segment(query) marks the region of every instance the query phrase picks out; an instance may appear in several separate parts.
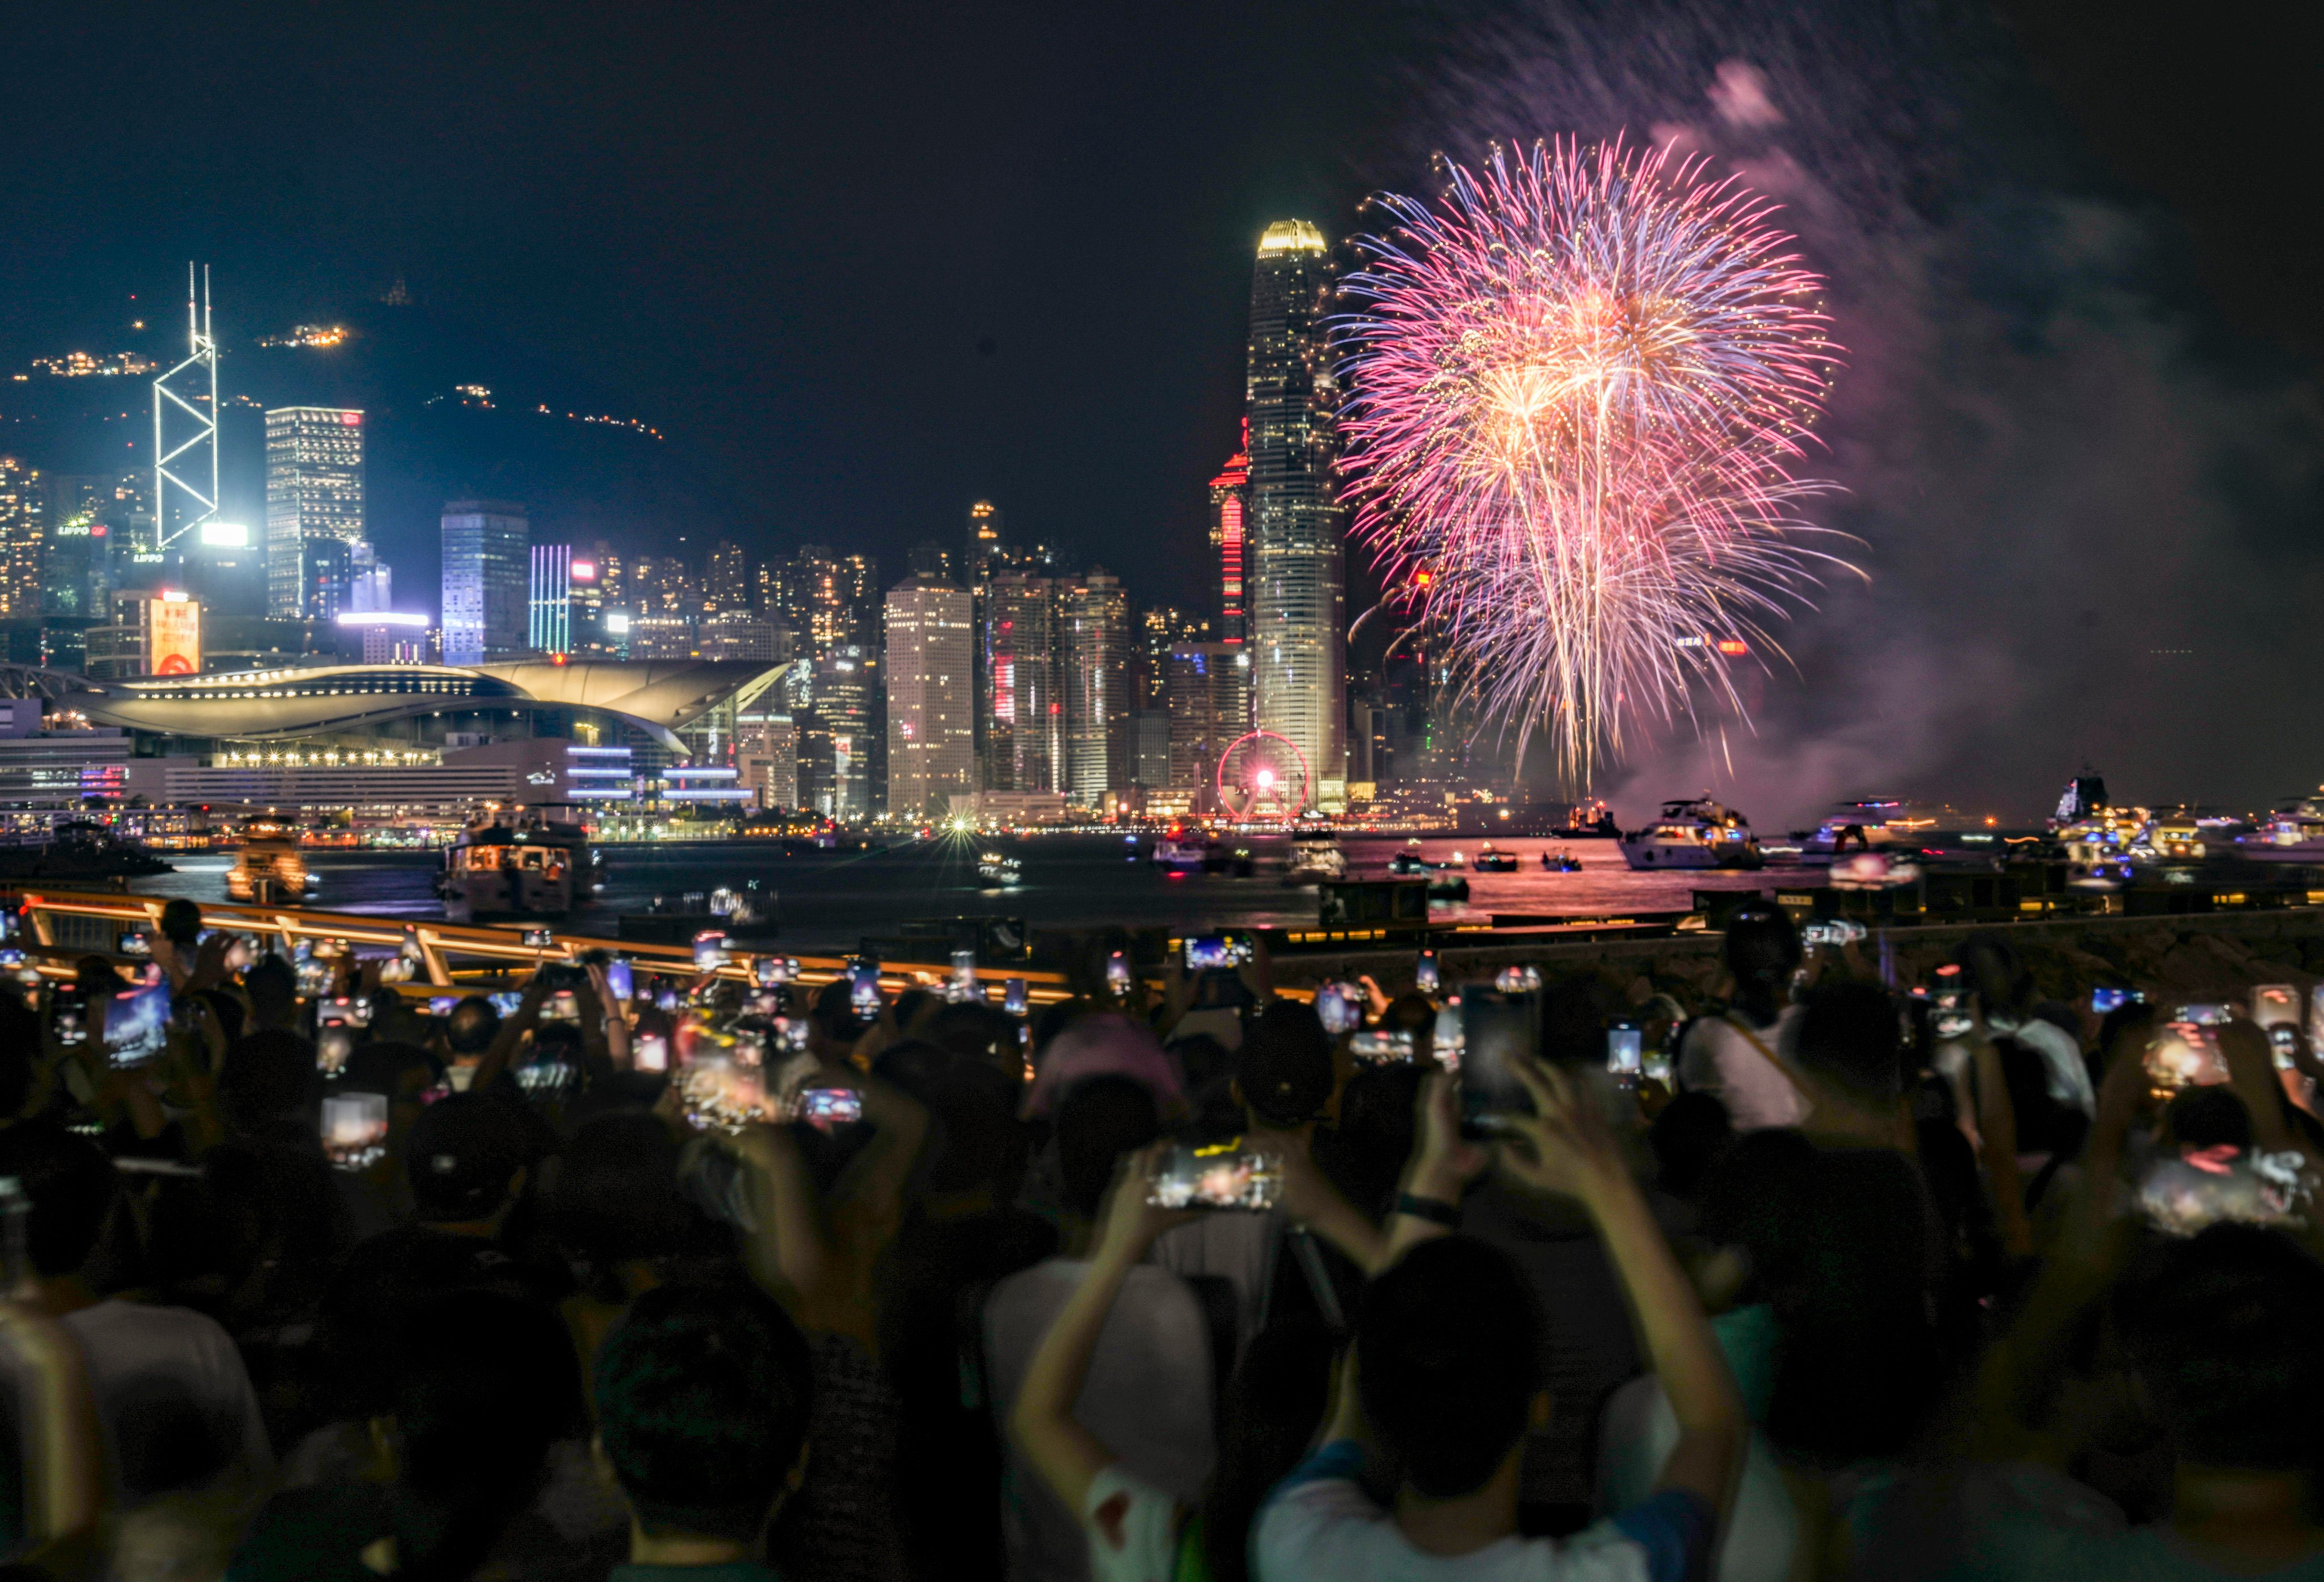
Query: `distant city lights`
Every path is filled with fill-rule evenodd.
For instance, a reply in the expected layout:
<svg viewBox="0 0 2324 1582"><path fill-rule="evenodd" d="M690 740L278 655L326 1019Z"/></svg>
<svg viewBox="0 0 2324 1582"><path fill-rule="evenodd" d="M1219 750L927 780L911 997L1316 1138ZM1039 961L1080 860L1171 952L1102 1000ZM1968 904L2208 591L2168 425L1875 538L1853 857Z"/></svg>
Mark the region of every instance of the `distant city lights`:
<svg viewBox="0 0 2324 1582"><path fill-rule="evenodd" d="M327 347L341 345L348 338L348 333L343 326L327 326L297 325L288 334L262 337L258 343L261 347Z"/></svg>

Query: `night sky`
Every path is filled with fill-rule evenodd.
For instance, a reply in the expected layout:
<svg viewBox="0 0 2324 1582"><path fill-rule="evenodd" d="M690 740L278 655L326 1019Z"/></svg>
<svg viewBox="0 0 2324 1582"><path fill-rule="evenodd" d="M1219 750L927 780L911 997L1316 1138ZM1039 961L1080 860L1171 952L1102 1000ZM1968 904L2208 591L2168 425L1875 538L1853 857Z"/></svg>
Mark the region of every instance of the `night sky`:
<svg viewBox="0 0 2324 1582"><path fill-rule="evenodd" d="M1201 595L1204 484L1235 441L1250 250L1268 220L1298 215L1345 237L1368 189L1425 187L1431 151L1473 152L1484 136L1662 129L1699 105L1722 60L1764 68L1787 118L1779 151L1853 212L1892 203L1900 222L1799 225L1858 359L1834 395L1833 474L1885 604L1840 598L1802 632L1799 674L1771 677L1757 743L1732 771L1745 791L1812 801L1888 772L1929 790L2035 802L2089 754L2145 796L2269 796L2324 775L2296 739L2317 722L2306 600L2316 588L2314 371L2324 341L2311 115L2321 54L2306 7L2252 5L2194 32L2183 5L1840 4L1180 4L1166 5L17 6L0 70L0 361L105 344L137 308L171 299L187 257L216 265L228 343L367 303L400 275L438 320L665 434L688 527L772 554L816 539L893 556L923 537L956 541L969 501L995 498L1016 532L1123 572L1142 601ZM2053 336L2067 296L2083 331L2172 339L2154 388L2266 414L2255 453L2189 460L2203 521L2024 526L1945 557L1928 549L1960 529L1917 517L1913 504L1998 461L1995 444L1966 451L1897 366L1931 348L1886 317L1884 279L1908 229L1931 302L1913 323L1949 326L1948 291L2002 317L1993 346ZM2151 585L2100 593L2065 648L2026 644L2024 589L2059 577L2054 548L2109 550L2135 556L2175 533L2204 551L2172 561L2205 596ZM2177 610L2223 658L2218 671L2151 688L2148 708L2116 707L2102 648L2124 601ZM2086 253L2064 266L2006 212L2025 206L2135 234L2105 289L2137 299L2136 324L2091 318ZM1840 740L1832 720L1895 711L1865 674L1909 675L1924 708L1909 739ZM2012 687L1969 722L1929 668L1967 639ZM2188 775L2190 745L2152 722L2222 692L2238 696ZM2095 454L2059 464L2057 497L2085 498L2110 446L2149 453L2135 427L2098 426ZM431 538L425 478L374 488L410 519L377 524L390 549ZM1995 595L1960 597L1950 639L1906 630L1963 593L1962 576ZM2264 610L2233 602L2259 566L2278 585ZM1683 744L1646 761L1665 780L1692 770ZM2029 461L2014 456L1995 492L2026 498ZM2041 721L2057 736L2021 753L1996 749ZM1906 646L1876 652L1843 634L1871 630Z"/></svg>

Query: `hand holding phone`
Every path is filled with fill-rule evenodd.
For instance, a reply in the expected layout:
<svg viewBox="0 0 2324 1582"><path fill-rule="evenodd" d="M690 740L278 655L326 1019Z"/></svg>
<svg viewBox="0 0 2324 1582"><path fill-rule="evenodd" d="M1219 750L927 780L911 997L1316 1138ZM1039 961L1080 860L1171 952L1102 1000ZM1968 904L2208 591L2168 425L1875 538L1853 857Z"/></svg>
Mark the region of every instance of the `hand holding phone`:
<svg viewBox="0 0 2324 1582"><path fill-rule="evenodd" d="M1264 1211L1279 1200L1283 1180L1280 1161L1273 1154L1247 1150L1240 1137L1201 1148L1183 1144L1173 1145L1157 1160L1148 1181L1147 1200L1150 1206L1174 1209L1194 1209Z"/></svg>

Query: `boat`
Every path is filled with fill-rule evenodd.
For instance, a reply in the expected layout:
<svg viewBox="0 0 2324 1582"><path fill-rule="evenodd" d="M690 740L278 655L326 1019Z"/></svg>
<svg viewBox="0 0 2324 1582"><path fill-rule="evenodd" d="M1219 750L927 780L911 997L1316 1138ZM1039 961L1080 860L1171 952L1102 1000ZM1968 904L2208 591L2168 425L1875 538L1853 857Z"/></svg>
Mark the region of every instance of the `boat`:
<svg viewBox="0 0 2324 1582"><path fill-rule="evenodd" d="M2272 811L2267 818L2235 842L2237 851L2246 857L2262 860L2324 863L2324 786L2315 795L2287 800L2287 805Z"/></svg>
<svg viewBox="0 0 2324 1582"><path fill-rule="evenodd" d="M1301 834L1296 838L1286 860L1284 878L1286 884L1302 885L1346 878L1349 868L1344 851L1329 834Z"/></svg>
<svg viewBox="0 0 2324 1582"><path fill-rule="evenodd" d="M262 904L299 904L318 883L304 861L300 827L293 822L270 816L255 816L243 820L234 836L239 850L235 862L226 876L226 886L229 900Z"/></svg>
<svg viewBox="0 0 2324 1582"><path fill-rule="evenodd" d="M1021 881L1021 861L1015 856L995 851L981 852L979 859L979 878L987 888L1012 888Z"/></svg>
<svg viewBox="0 0 2324 1582"><path fill-rule="evenodd" d="M1648 826L1622 837L1621 849L1630 869L1637 870L1723 869L1758 869L1766 862L1744 815L1707 796L1665 802L1658 818Z"/></svg>
<svg viewBox="0 0 2324 1582"><path fill-rule="evenodd" d="M571 805L543 805L528 810L512 825L496 814L469 824L447 851L438 887L451 921L466 922L491 917L553 917L566 915L599 888L599 860L589 845L587 831ZM571 817L551 817L552 812L567 813Z"/></svg>
<svg viewBox="0 0 2324 1582"><path fill-rule="evenodd" d="M1891 846L1920 846L1939 821L1901 798L1866 797L1839 804L1812 833L1799 836L1802 860L1813 863L1853 851L1868 851Z"/></svg>
<svg viewBox="0 0 2324 1582"><path fill-rule="evenodd" d="M1582 864L1573 855L1563 851L1545 852L1541 855L1541 865L1545 871L1572 873L1581 871Z"/></svg>
<svg viewBox="0 0 2324 1582"><path fill-rule="evenodd" d="M1457 875L1436 874L1431 876L1426 885L1426 897L1432 903L1465 903L1470 897L1470 886L1466 878Z"/></svg>
<svg viewBox="0 0 2324 1582"><path fill-rule="evenodd" d="M1167 835L1155 842L1149 856L1150 862L1164 869L1177 871L1201 871L1205 867L1205 847L1200 839Z"/></svg>
<svg viewBox="0 0 2324 1582"><path fill-rule="evenodd" d="M1475 870L1480 872L1516 872L1520 862L1516 853L1498 849L1488 841L1480 849L1472 864Z"/></svg>
<svg viewBox="0 0 2324 1582"><path fill-rule="evenodd" d="M1556 832L1562 839L1621 839L1622 832L1609 805L1601 799L1575 804Z"/></svg>
<svg viewBox="0 0 2324 1582"><path fill-rule="evenodd" d="M1393 854L1388 860L1388 869L1392 875L1406 876L1423 875L1434 871L1434 866L1419 854L1410 851L1402 851Z"/></svg>

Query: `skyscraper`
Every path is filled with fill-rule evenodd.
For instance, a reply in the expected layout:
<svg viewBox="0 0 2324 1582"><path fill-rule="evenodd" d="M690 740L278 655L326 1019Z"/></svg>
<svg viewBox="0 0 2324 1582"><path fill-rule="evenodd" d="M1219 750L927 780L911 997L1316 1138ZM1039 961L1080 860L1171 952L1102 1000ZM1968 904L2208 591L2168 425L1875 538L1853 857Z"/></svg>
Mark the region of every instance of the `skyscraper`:
<svg viewBox="0 0 2324 1582"><path fill-rule="evenodd" d="M1211 811L1210 792L1217 764L1228 747L1249 729L1251 658L1247 646L1221 643L1187 643L1174 648L1168 660L1169 786L1194 792L1196 811Z"/></svg>
<svg viewBox="0 0 2324 1582"><path fill-rule="evenodd" d="M571 627L572 579L570 546L559 545L537 545L530 547L530 563L527 646L537 653L569 654L572 646Z"/></svg>
<svg viewBox="0 0 2324 1582"><path fill-rule="evenodd" d="M1130 705L1133 713L1165 711L1170 652L1180 644L1212 641L1213 635L1211 621L1175 606L1150 606L1140 613L1136 629L1130 675Z"/></svg>
<svg viewBox="0 0 2324 1582"><path fill-rule="evenodd" d="M752 602L747 556L742 547L729 540L721 540L715 546L708 559L704 597L706 609L713 612L747 610Z"/></svg>
<svg viewBox="0 0 2324 1582"><path fill-rule="evenodd" d="M885 606L889 809L904 815L937 815L953 796L977 790L973 722L974 649L970 594L928 575L914 575L888 592Z"/></svg>
<svg viewBox="0 0 2324 1582"><path fill-rule="evenodd" d="M11 619L35 619L41 611L41 567L44 514L40 472L14 456L0 455L0 615Z"/></svg>
<svg viewBox="0 0 2324 1582"><path fill-rule="evenodd" d="M1128 604L1119 581L1099 567L1074 583L1066 600L1065 704L1067 771L1064 787L1075 800L1097 807L1106 791L1129 785L1129 667L1130 642Z"/></svg>
<svg viewBox="0 0 2324 1582"><path fill-rule="evenodd" d="M958 571L953 551L936 540L924 540L911 547L907 555L907 568L909 575L927 578L949 584L957 584Z"/></svg>
<svg viewBox="0 0 2324 1582"><path fill-rule="evenodd" d="M859 647L842 643L813 661L812 705L807 725L804 759L808 778L802 796L818 812L840 821L862 820L872 813L876 766L872 750L873 691L881 678L876 657Z"/></svg>
<svg viewBox="0 0 2324 1582"><path fill-rule="evenodd" d="M485 501L447 501L441 520L443 661L448 665L468 665L522 657L527 648L530 594L530 527L522 505Z"/></svg>
<svg viewBox="0 0 2324 1582"><path fill-rule="evenodd" d="M269 614L293 619L308 612L309 579L304 565L309 539L331 539L348 544L365 538L363 411L305 406L270 409L266 413L266 545Z"/></svg>
<svg viewBox="0 0 2324 1582"><path fill-rule="evenodd" d="M1248 518L1250 492L1247 418L1245 448L1230 458L1219 475L1210 482L1210 539L1219 573L1220 614L1219 640L1240 646L1249 637L1247 595Z"/></svg>
<svg viewBox="0 0 2324 1582"><path fill-rule="evenodd" d="M1336 404L1325 324L1333 278L1323 237L1305 220L1270 225L1260 240L1252 286L1247 391L1250 553L1250 606L1256 724L1289 740L1307 762L1315 801L1336 805L1345 796L1344 576L1341 512L1335 489Z"/></svg>
<svg viewBox="0 0 2324 1582"><path fill-rule="evenodd" d="M986 588L982 637L986 730L984 789L1052 794L1064 789L1064 715L1057 674L1057 618L1056 584L1047 577L1023 571L1003 571Z"/></svg>

